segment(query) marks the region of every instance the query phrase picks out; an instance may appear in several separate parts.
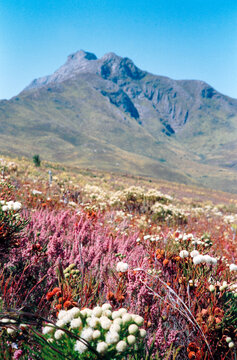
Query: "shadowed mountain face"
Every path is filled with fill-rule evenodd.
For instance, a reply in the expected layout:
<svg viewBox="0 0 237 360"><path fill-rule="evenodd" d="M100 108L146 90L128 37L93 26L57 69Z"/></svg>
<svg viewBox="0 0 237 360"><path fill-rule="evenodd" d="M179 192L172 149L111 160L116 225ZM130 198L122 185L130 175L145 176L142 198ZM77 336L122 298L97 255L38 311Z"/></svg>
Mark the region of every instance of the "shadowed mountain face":
<svg viewBox="0 0 237 360"><path fill-rule="evenodd" d="M7 153L17 153L28 156L38 152L50 160L65 161L83 166L95 167L108 170L119 170L143 175L156 176L177 181L200 184L225 190L237 191L237 101L221 94L204 82L192 80L173 80L167 77L157 76L141 70L129 59L120 57L113 53L108 53L99 59L92 53L80 51L69 56L65 64L58 69L54 74L34 80L22 93L8 101L0 101L1 144L0 151Z"/></svg>

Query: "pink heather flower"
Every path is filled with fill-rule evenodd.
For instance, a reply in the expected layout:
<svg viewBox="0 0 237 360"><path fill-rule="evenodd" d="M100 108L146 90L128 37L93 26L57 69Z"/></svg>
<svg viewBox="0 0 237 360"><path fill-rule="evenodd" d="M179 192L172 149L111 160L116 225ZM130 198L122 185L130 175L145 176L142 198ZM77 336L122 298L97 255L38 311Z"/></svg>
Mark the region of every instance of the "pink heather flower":
<svg viewBox="0 0 237 360"><path fill-rule="evenodd" d="M21 359L19 358L23 355L23 351L21 350L17 350L14 352L13 359L16 360Z"/></svg>

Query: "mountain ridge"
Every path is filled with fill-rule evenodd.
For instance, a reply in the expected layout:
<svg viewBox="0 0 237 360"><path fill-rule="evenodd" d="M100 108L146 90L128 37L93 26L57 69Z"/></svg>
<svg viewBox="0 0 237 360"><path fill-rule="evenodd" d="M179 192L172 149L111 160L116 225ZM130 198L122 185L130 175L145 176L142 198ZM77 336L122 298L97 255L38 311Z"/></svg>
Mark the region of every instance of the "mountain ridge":
<svg viewBox="0 0 237 360"><path fill-rule="evenodd" d="M0 121L2 132L0 136L0 151L17 152L25 156L31 151L38 152L50 160L65 161L81 165L122 171L130 171L141 175L160 176L166 179L172 177L178 181L225 189L227 185L231 191L236 191L237 169L237 100L224 96L202 80L174 80L167 77L152 74L139 68L128 58L109 53L98 59L95 54L81 50L68 56L66 63L52 74L32 81L19 95L9 100L0 101ZM17 136L17 141L13 138Z"/></svg>

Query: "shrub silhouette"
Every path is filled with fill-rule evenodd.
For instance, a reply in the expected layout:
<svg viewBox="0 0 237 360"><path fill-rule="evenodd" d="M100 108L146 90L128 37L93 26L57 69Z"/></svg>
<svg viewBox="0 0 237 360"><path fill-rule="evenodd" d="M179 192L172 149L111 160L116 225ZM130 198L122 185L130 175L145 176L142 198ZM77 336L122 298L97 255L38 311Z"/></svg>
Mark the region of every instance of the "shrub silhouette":
<svg viewBox="0 0 237 360"><path fill-rule="evenodd" d="M40 156L37 154L33 156L33 161L36 167L40 167L41 163Z"/></svg>

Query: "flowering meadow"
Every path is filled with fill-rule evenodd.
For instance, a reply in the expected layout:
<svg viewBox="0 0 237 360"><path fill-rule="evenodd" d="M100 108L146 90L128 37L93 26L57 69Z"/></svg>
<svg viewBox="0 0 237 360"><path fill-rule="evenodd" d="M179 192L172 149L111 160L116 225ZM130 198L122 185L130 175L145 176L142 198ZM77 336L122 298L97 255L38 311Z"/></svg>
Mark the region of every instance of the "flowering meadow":
<svg viewBox="0 0 237 360"><path fill-rule="evenodd" d="M194 359L237 360L237 195L130 176L71 168L56 164L45 163L36 168L29 160L4 158L0 159L0 334L0 359L135 359L140 360L157 359Z"/></svg>

